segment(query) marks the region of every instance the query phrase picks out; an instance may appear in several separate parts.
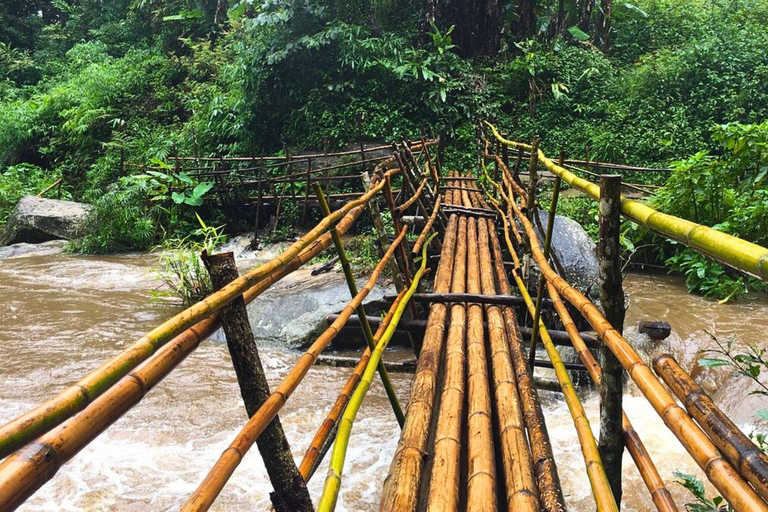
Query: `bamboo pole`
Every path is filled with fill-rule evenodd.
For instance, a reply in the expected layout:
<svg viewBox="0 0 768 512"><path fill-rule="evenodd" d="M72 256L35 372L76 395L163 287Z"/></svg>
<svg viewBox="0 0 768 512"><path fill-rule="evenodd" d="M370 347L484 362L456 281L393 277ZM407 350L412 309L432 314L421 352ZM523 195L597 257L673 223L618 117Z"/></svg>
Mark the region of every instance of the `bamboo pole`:
<svg viewBox="0 0 768 512"><path fill-rule="evenodd" d="M622 430L625 444L636 465L656 507L661 512L674 512L678 510L654 463L626 414L622 410ZM573 346L594 382L599 386L602 380L602 369L592 353L582 339L572 318L555 288L551 283L547 281L547 289L556 310L566 330L570 336Z"/></svg>
<svg viewBox="0 0 768 512"><path fill-rule="evenodd" d="M411 197L406 201L402 204L396 207L396 211L401 213L405 211L418 200L424 189L427 183L427 178L423 178L419 186Z"/></svg>
<svg viewBox="0 0 768 512"><path fill-rule="evenodd" d="M485 308L488 322L488 332L490 344L490 358L493 376L493 387L498 418L498 427L500 446L499 452L504 475L506 494L506 509L512 511L538 511L540 507L537 487L534 478L531 456L526 436L521 401L519 395L510 353L508 336L500 306L487 304ZM479 221L480 268L481 286L484 294L494 294L496 290L489 246L489 231L496 228L490 220Z"/></svg>
<svg viewBox="0 0 768 512"><path fill-rule="evenodd" d="M338 420L346 407L349 400L360 380L371 355L370 348L366 348L361 356L359 361L344 386L336 401L316 433L308 448L298 469L307 483L318 467L328 446L328 441L334 439ZM373 338L378 342L391 321L397 306L405 295L407 289L403 289L399 294L382 320Z"/></svg>
<svg viewBox="0 0 768 512"><path fill-rule="evenodd" d="M443 351L445 328L448 306L441 303L431 304L427 327L423 339L423 345L412 384L405 422L384 488L380 507L381 511L412 511L416 510L427 445L427 440L430 424L433 418L433 410L441 356ZM454 262L458 223L458 215L451 215L447 225L440 260L434 282L434 291L441 294L450 290Z"/></svg>
<svg viewBox="0 0 768 512"><path fill-rule="evenodd" d="M430 478L428 500L426 510L436 512L459 510L460 464L463 413L466 391L465 383L466 375L466 305L454 302L450 307L450 314L443 367L444 374L436 423L432 457L432 470ZM466 284L467 244L467 217L459 216L451 283L451 293L464 293Z"/></svg>
<svg viewBox="0 0 768 512"><path fill-rule="evenodd" d="M341 316L318 337L264 404L243 428L229 447L224 452L206 477L181 510L188 511L208 510L244 456L267 425L276 415L299 384L322 351L327 347L357 307L371 291L387 262L404 238L408 228L403 228L373 272L365 285L359 293L344 309Z"/></svg>
<svg viewBox="0 0 768 512"><path fill-rule="evenodd" d="M509 349L517 380L526 428L529 438L534 472L539 491L541 510L549 512L564 512L566 509L559 478L540 402L533 378L525 357L514 311L512 307L504 307L502 311L508 338ZM503 263L503 257L500 244L495 229L489 229L490 234L495 273L501 292L507 295L511 294L511 289ZM507 245L511 248L507 223L503 223Z"/></svg>
<svg viewBox="0 0 768 512"><path fill-rule="evenodd" d="M54 476L61 467L102 432L134 406L158 383L206 338L212 334L220 327L218 312L177 336L146 361L119 381L94 401L84 410L36 440L34 448L7 458L0 466L0 510L17 506ZM330 234L326 232L284 267L258 283L242 295L246 303L251 302L273 284L309 261L331 245L332 241ZM341 233L347 232L363 210L363 206L359 206L347 214L338 224L337 228Z"/></svg>
<svg viewBox="0 0 768 512"><path fill-rule="evenodd" d="M768 249L714 229L680 218L659 212L640 202L622 197L622 213L631 220L661 235L675 240L720 262L768 282ZM560 177L571 186L586 193L596 199L599 198L599 186L577 176L552 162L539 150L539 158L550 172ZM492 124L488 123L496 138L508 145L530 150L530 146L504 139Z"/></svg>
<svg viewBox="0 0 768 512"><path fill-rule="evenodd" d="M350 263L346 255L343 243L335 227L330 227L330 232L340 261L352 299L359 293L351 267ZM404 422L404 415L398 400L396 392L382 360L378 366L378 371L383 385L398 423L401 428ZM361 302L356 311L361 320L362 329L369 349L373 351L376 345L371 327L367 321L367 317L364 306ZM315 182L314 187L315 191L323 216L327 216L331 214L329 207L319 183Z"/></svg>
<svg viewBox="0 0 768 512"><path fill-rule="evenodd" d="M717 407L713 401L690 376L684 371L670 354L660 354L653 359L653 367L656 372L684 405L686 409L707 434L712 441L743 477L747 479L762 498L768 501L768 456L763 452Z"/></svg>
<svg viewBox="0 0 768 512"><path fill-rule="evenodd" d="M96 398L172 338L214 313L242 294L246 290L274 272L282 268L326 231L329 227L355 208L367 204L373 196L385 186L383 180L358 199L350 202L327 218L323 219L311 230L282 253L268 262L250 271L228 285L166 321L144 335L115 357L77 382L35 408L0 427L0 458L6 456L36 437L52 428L83 409Z"/></svg>
<svg viewBox="0 0 768 512"><path fill-rule="evenodd" d="M492 410L489 383L487 357L483 324L483 306L470 302L468 310L467 353L467 382L468 386L467 403L468 470L467 481L467 510L486 511L490 512L497 509L495 462L493 443L493 431ZM477 227L478 219L470 217L468 224L467 291L471 293L481 293L479 255Z"/></svg>
<svg viewBox="0 0 768 512"><path fill-rule="evenodd" d="M768 511L768 507L720 454L704 433L675 401L627 341L612 327L598 310L586 297L555 273L544 258L538 243L533 227L513 202L512 208L528 234L531 243L533 256L545 278L555 286L558 292L576 307L584 316L619 360L640 390L705 473L710 481L737 511Z"/></svg>
<svg viewBox="0 0 768 512"><path fill-rule="evenodd" d="M329 512L334 511L340 488L344 462L353 424L362 402L366 395L378 365L381 361L385 348L393 336L411 295L415 292L418 287L420 280L425 273L427 260L425 246L420 267L413 277L413 281L401 301L397 305L392 319L372 353L361 380L354 392L344 413L339 427L331 458L328 474L318 507L318 512Z"/></svg>
<svg viewBox="0 0 768 512"><path fill-rule="evenodd" d="M441 202L441 198L438 194L433 208L433 212L429 218L417 240L414 245L412 250L412 254L417 254L429 233L430 232L439 212Z"/></svg>
<svg viewBox="0 0 768 512"><path fill-rule="evenodd" d="M619 510L616 503L605 473L595 439L588 419L563 362L542 321L540 321L538 326L542 343L551 361L565 398L577 432L592 492L596 502L597 510L601 511ZM521 294L525 300L530 314L534 314L535 306L518 272L519 263L512 247L508 247L516 263L513 275ZM529 233L533 248L535 234ZM504 223L509 222L504 215Z"/></svg>

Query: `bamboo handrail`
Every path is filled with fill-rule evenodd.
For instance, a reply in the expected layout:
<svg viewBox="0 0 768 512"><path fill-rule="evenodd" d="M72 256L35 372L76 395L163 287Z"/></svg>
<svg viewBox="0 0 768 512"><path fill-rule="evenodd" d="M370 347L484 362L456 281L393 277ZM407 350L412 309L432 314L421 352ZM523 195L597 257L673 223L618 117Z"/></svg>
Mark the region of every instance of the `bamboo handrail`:
<svg viewBox="0 0 768 512"><path fill-rule="evenodd" d="M564 297L582 313L608 347L617 357L640 390L705 473L710 481L737 511L768 511L768 507L723 457L704 433L675 401L631 346L607 321L595 306L580 292L571 286L550 267L541 250L533 227L513 201L511 205L515 214L522 224L529 238L533 257L543 276L554 285L560 295Z"/></svg>
<svg viewBox="0 0 768 512"><path fill-rule="evenodd" d="M674 512L678 510L656 467L626 414L622 410L622 428L624 436L625 444L637 467L651 495L652 500L660 512ZM573 346L594 382L599 386L602 380L602 369L590 350L583 341L573 320L556 289L551 283L547 282L547 290L564 327L571 339Z"/></svg>
<svg viewBox="0 0 768 512"><path fill-rule="evenodd" d="M322 333L299 360L282 382L246 424L229 447L224 452L194 493L190 497L182 509L186 511L197 511L208 510L242 459L266 426L276 415L302 380L319 355L335 337L357 307L370 292L378 279L384 267L406 235L407 227L404 227L389 248L358 295L346 306L337 320Z"/></svg>
<svg viewBox="0 0 768 512"><path fill-rule="evenodd" d="M439 212L441 203L441 196L438 195L434 204L433 211L414 245L412 249L412 254L418 254L421 247L433 226Z"/></svg>
<svg viewBox="0 0 768 512"><path fill-rule="evenodd" d="M411 295L417 290L420 280L427 270L426 244L424 248L420 267L413 277L411 284L401 301L397 304L393 317L373 351L362 378L359 384L355 390L343 415L334 445L328 472L323 491L317 508L318 512L330 512L334 510L338 496L346 453L353 424L362 402L366 395L383 354L384 350L394 334Z"/></svg>
<svg viewBox="0 0 768 512"><path fill-rule="evenodd" d="M316 433L300 464L299 470L306 483L312 477L322 458L327 441L332 437L338 421L361 378L371 355L370 349L366 347L357 365L348 379L332 408ZM401 301L407 290L403 289L392 304L386 315L381 322L373 338L378 342L391 321L395 311L397 302Z"/></svg>
<svg viewBox="0 0 768 512"><path fill-rule="evenodd" d="M207 337L214 333L220 326L217 312L177 336L141 365L131 372L89 405L81 412L39 438L27 451L17 453L5 460L0 466L0 510L17 506L54 476L60 467L134 406L161 380ZM332 239L330 233L325 233L287 265L260 282L242 295L246 303L251 302L270 286L309 261L331 245ZM346 233L365 208L360 206L348 213L336 226L339 232Z"/></svg>
<svg viewBox="0 0 768 512"><path fill-rule="evenodd" d="M717 407L713 401L693 379L684 371L670 354L660 354L653 359L653 367L656 372L684 405L687 410L741 475L746 478L763 498L768 500L768 456L758 448L752 440L748 437Z"/></svg>
<svg viewBox="0 0 768 512"><path fill-rule="evenodd" d="M442 303L431 304L427 326L423 339L423 343L412 385L405 421L389 473L385 481L380 507L381 511L411 511L416 510L427 444L427 436L432 419L441 355L443 351L445 328L448 306ZM447 225L440 260L434 282L434 291L440 293L447 292L451 285L451 275L453 270L458 223L458 215L450 215Z"/></svg>
<svg viewBox="0 0 768 512"><path fill-rule="evenodd" d="M667 214L662 213L640 202L628 199L622 196L621 207L622 212L626 217L650 230L679 242L716 260L768 282L768 249L709 227ZM599 186L577 176L556 164L544 155L543 151L538 150L539 159L549 171L560 177L571 186L584 192L596 199L599 199ZM512 147L531 149L529 145L508 140L503 137L492 124L486 122L499 142Z"/></svg>
<svg viewBox="0 0 768 512"><path fill-rule="evenodd" d="M268 262L250 271L221 289L166 321L143 336L115 357L77 382L35 408L0 427L0 458L4 457L38 436L52 428L86 407L92 401L172 338L220 309L270 274L281 269L321 235L332 225L356 207L366 205L373 196L383 188L385 180L381 180L357 200L351 201L329 216L323 219L311 230L282 253ZM393 169L392 174L399 172Z"/></svg>
<svg viewBox="0 0 768 512"><path fill-rule="evenodd" d="M552 363L574 423L582 450L584 460L593 495L598 511L618 510L616 503L605 473L595 439L588 419L563 362L549 335L544 323L540 319L538 327L541 341ZM519 261L513 247L508 243L508 249L514 261L513 276L524 299L529 312L533 317L535 310L535 306L518 271ZM505 225L509 221L499 207L498 209Z"/></svg>
<svg viewBox="0 0 768 512"><path fill-rule="evenodd" d="M396 208L396 211L400 212L404 212L406 210L418 200L427 183L427 178L423 178L420 184L412 196L407 200Z"/></svg>

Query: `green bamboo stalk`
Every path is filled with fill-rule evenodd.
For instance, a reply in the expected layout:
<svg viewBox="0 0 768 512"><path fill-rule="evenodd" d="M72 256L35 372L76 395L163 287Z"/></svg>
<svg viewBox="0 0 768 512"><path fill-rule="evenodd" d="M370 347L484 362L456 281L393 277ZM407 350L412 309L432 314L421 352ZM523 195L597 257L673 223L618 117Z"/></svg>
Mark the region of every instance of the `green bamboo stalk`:
<svg viewBox="0 0 768 512"><path fill-rule="evenodd" d="M713 259L754 276L764 281L768 281L768 248L763 247L704 225L697 224L688 220L662 213L640 202L621 197L621 211L630 220L656 233L679 242ZM560 177L571 186L598 200L600 195L599 186L573 174L549 159L539 149L539 158L546 168L555 175ZM530 145L515 142L505 139L492 124L485 122L492 130L495 137L505 145L530 150Z"/></svg>
<svg viewBox="0 0 768 512"><path fill-rule="evenodd" d="M390 324L375 348L367 365L363 376L348 404L339 426L332 454L328 473L321 498L317 508L317 512L329 512L335 510L336 503L340 488L343 468L352 427L357 413L369 388L377 366L381 360L384 350L394 334L404 311L411 297L416 291L421 278L426 271L427 257L426 253L430 241L437 234L433 234L423 248L420 268L414 276L411 285L397 308Z"/></svg>
<svg viewBox="0 0 768 512"><path fill-rule="evenodd" d="M351 266L346 254L343 243L334 224L330 231L348 286L350 293L353 298L359 293L352 271ZM383 362L379 361L377 368L379 374L399 425L402 429L405 417L397 397L396 392ZM356 309L358 315L361 320L362 329L369 348L373 351L376 346L373 332L369 323L364 306L362 303ZM329 206L321 187L318 182L314 182L313 185L323 216L328 216L331 214Z"/></svg>

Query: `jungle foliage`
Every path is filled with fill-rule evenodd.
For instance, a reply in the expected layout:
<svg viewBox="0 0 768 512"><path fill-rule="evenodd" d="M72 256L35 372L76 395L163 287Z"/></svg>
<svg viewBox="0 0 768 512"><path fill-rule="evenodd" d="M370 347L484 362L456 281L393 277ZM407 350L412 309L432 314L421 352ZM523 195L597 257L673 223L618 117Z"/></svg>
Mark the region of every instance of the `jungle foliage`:
<svg viewBox="0 0 768 512"><path fill-rule="evenodd" d="M83 252L147 249L169 238L183 238L197 229L196 211L212 226L222 221L206 201L205 183L160 183L171 180L121 163L167 162L172 153L206 156L277 153L285 148L336 147L362 139L387 141L445 129L456 142L449 164L471 166L475 119L489 117L520 141L540 134L546 153L581 157L588 146L593 159L662 167L674 161L676 170L657 204L667 211L712 224L760 243L765 242L766 200L760 166L765 164L765 152L737 150L741 139L751 148L762 145L768 114L768 53L768 0L638 0L628 3L563 0L492 2L486 12L467 0L447 4L426 0L269 0L264 2L245 0L26 0L0 4L0 113L0 216L4 217L21 194L38 191L62 176L65 196L97 204L99 229L75 246ZM676 247L666 247L658 254L688 274L691 287L724 298L747 282L721 269L735 284L722 288L706 284L717 268Z"/></svg>

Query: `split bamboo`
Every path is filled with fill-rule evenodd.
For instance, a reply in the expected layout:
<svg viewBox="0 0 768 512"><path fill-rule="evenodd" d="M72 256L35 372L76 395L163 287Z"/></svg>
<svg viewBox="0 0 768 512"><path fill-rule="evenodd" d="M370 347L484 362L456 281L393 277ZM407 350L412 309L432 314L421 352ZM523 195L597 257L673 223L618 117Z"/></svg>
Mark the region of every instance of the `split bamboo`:
<svg viewBox="0 0 768 512"><path fill-rule="evenodd" d="M266 426L276 415L302 380L319 355L335 337L357 307L371 291L387 263L406 235L408 228L404 227L381 260L360 292L344 309L338 319L318 337L264 404L252 417L221 456L202 483L181 510L189 511L208 510L242 459Z"/></svg>
<svg viewBox="0 0 768 512"><path fill-rule="evenodd" d="M659 234L677 241L718 261L750 274L768 282L768 249L731 235L681 218L659 212L643 203L622 197L622 213L631 220ZM550 172L560 177L571 186L584 192L596 199L599 198L599 186L575 175L546 157L543 152L538 150L539 159ZM492 130L496 139L509 146L530 150L532 146L511 141L503 138L492 124L486 123Z"/></svg>
<svg viewBox="0 0 768 512"><path fill-rule="evenodd" d="M56 474L60 467L141 400L159 382L205 339L221 327L216 313L178 335L154 355L95 400L79 414L69 419L40 438L22 456L21 452L13 455L0 464L0 510L17 506ZM246 303L251 302L273 284L309 261L331 245L332 241L330 233L325 233L284 267L258 283L242 295ZM348 213L336 226L340 233L346 233L365 208L360 206Z"/></svg>
<svg viewBox="0 0 768 512"><path fill-rule="evenodd" d="M684 405L687 410L707 434L712 441L744 478L748 480L762 498L768 500L768 456L764 453L717 407L713 401L690 376L684 371L670 354L661 354L653 359L653 367L657 374L661 376L667 385Z"/></svg>
<svg viewBox="0 0 768 512"><path fill-rule="evenodd" d="M74 384L40 405L0 427L0 458L4 457L38 436L54 427L81 410L171 339L222 308L258 282L284 267L326 231L354 208L366 205L374 195L384 187L383 179L358 199L348 203L328 217L324 218L311 230L282 253L268 262L250 271L231 283L153 329L105 364Z"/></svg>
<svg viewBox="0 0 768 512"><path fill-rule="evenodd" d="M448 305L440 303L431 305L422 348L411 388L411 393L406 415L406 419L388 475L385 481L380 510L385 511L415 511L417 505L429 429L432 419L441 356L443 352L445 328ZM450 215L447 226L441 256L434 282L434 290L438 293L448 292L451 285L457 235L458 215Z"/></svg>
<svg viewBox="0 0 768 512"><path fill-rule="evenodd" d="M357 386L371 356L370 348L366 348L361 356L360 360L345 384L336 401L315 435L300 465L299 470L306 483L311 478L322 459L328 440L334 437L334 430L336 429L338 420L346 407L351 396ZM398 295L386 315L381 322L373 338L378 342L392 319L397 305L401 301L407 290L403 289Z"/></svg>
<svg viewBox="0 0 768 512"><path fill-rule="evenodd" d="M466 305L462 303L453 303L450 307L450 314L447 337L445 344L444 374L436 423L432 457L432 470L429 485L427 510L432 512L455 511L459 509L460 462L463 414L466 391L465 387L466 355ZM467 242L467 217L460 216L458 222L451 286L451 293L464 293L466 284Z"/></svg>
<svg viewBox="0 0 768 512"><path fill-rule="evenodd" d="M318 512L332 512L335 508L341 484L342 474L353 423L370 386L378 365L382 358L385 348L395 333L397 326L410 298L417 290L420 280L427 271L426 266L427 262L425 246L420 267L414 275L412 282L401 301L396 304L394 314L391 321L385 330L372 353L359 384L355 390L342 417L333 449L328 474L320 500L317 508Z"/></svg>
<svg viewBox="0 0 768 512"><path fill-rule="evenodd" d="M580 292L571 286L550 267L543 255L532 225L515 204L511 202L514 213L521 222L530 240L533 257L545 278L554 285L558 292L576 307L594 328L603 341L617 357L640 390L705 473L710 481L737 511L768 511L768 507L719 452L712 442L677 403L631 346L607 321L595 306Z"/></svg>

